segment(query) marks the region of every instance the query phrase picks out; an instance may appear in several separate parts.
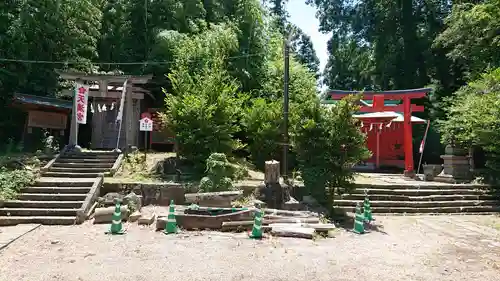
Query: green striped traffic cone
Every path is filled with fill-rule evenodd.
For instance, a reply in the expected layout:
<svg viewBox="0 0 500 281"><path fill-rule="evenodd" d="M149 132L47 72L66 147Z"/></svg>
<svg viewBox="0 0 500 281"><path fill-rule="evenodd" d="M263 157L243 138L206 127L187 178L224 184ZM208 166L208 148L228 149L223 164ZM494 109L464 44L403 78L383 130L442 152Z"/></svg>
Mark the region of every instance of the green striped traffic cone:
<svg viewBox="0 0 500 281"><path fill-rule="evenodd" d="M360 204L358 203L357 202L355 214L354 227L353 231L358 234L362 234L365 233L364 226L364 217L362 213L361 212Z"/></svg>
<svg viewBox="0 0 500 281"><path fill-rule="evenodd" d="M125 232L123 228L122 221L121 210L121 206L119 202L116 202L115 209L115 210L112 216L112 221L110 229L108 232L108 234L114 234L112 235L120 234L124 234Z"/></svg>
<svg viewBox="0 0 500 281"><path fill-rule="evenodd" d="M171 200L169 208L169 214L168 212L167 222L164 233L167 234L172 234L177 233L177 225L175 215L175 209L174 202L175 201Z"/></svg>
<svg viewBox="0 0 500 281"><path fill-rule="evenodd" d="M252 230L252 231L249 235L250 238L256 239L260 239L263 237L262 228L262 213L260 209L256 209L255 213L254 224Z"/></svg>
<svg viewBox="0 0 500 281"><path fill-rule="evenodd" d="M365 221L370 222L374 220L373 215L372 217L371 205L368 197L365 197L363 209L364 209L364 213Z"/></svg>

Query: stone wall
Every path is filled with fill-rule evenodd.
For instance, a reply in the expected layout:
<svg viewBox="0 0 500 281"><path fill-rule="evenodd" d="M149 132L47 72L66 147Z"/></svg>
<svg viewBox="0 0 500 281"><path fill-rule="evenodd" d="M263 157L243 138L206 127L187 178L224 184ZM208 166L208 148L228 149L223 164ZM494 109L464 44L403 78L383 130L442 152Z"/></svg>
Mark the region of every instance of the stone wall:
<svg viewBox="0 0 500 281"><path fill-rule="evenodd" d="M174 203L178 205L185 203L185 189L183 185L176 183L144 183L138 182L116 183L106 183L106 181L101 189L101 197L110 192L115 192L125 194L132 192L142 196L143 205L154 205L167 206L170 204L170 200L174 200Z"/></svg>

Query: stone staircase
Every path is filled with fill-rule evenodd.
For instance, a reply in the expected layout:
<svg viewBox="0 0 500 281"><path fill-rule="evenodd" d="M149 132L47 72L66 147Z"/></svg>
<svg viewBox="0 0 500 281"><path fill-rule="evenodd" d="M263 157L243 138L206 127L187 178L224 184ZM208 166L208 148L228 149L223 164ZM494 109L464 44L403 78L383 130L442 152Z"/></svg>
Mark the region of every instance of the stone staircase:
<svg viewBox="0 0 500 281"><path fill-rule="evenodd" d="M42 176L32 186L24 188L15 200L7 200L0 204L0 225L13 225L25 223L36 223L58 225L70 225L84 222L87 213L98 196L104 175L115 173L122 160L122 155L112 152L83 152L81 153L63 153L49 162L42 170Z"/></svg>
<svg viewBox="0 0 500 281"><path fill-rule="evenodd" d="M356 204L358 202L362 205L366 191L371 202L372 212L382 214L429 214L456 213L470 214L495 213L500 211L500 194L491 191L484 186L474 185L422 185L418 186L412 185L390 185L358 184L352 194L347 194L337 198L334 203L336 207L347 212L354 212Z"/></svg>

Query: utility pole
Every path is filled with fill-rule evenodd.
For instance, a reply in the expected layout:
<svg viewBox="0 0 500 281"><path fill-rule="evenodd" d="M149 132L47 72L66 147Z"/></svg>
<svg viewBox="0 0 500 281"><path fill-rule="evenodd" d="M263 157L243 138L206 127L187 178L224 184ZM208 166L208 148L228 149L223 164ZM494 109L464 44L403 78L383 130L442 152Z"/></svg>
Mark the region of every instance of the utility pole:
<svg viewBox="0 0 500 281"><path fill-rule="evenodd" d="M283 113L284 117L283 128L283 153L282 166L283 170L282 175L285 181L289 180L288 179L288 158L289 140L288 131L289 97L289 40L287 37L284 41L284 85L283 108Z"/></svg>

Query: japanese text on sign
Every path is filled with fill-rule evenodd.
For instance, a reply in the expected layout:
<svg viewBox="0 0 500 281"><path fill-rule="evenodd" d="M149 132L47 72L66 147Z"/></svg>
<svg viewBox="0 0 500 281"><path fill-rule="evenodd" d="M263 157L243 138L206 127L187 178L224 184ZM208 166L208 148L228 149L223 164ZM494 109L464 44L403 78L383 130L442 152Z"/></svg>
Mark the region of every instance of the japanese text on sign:
<svg viewBox="0 0 500 281"><path fill-rule="evenodd" d="M151 119L146 117L140 120L140 131L149 131L149 132L153 131L153 123Z"/></svg>
<svg viewBox="0 0 500 281"><path fill-rule="evenodd" d="M88 94L89 90L89 86L87 85L80 84L76 84L75 91L76 113L77 124L86 124L87 110Z"/></svg>

